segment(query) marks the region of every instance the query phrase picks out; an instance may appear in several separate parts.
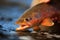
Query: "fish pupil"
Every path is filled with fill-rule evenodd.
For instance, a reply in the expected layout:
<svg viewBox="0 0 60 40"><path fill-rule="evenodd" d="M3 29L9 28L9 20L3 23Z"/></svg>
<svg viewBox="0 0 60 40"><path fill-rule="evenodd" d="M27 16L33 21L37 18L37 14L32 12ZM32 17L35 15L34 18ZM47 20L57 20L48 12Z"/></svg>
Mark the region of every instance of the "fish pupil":
<svg viewBox="0 0 60 40"><path fill-rule="evenodd" d="M27 18L26 21L29 21Z"/></svg>

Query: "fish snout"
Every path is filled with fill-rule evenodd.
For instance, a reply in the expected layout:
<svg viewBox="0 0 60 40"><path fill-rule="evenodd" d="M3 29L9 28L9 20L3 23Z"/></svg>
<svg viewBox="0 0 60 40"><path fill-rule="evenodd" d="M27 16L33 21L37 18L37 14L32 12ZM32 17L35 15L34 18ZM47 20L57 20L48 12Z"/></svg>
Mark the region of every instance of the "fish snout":
<svg viewBox="0 0 60 40"><path fill-rule="evenodd" d="M22 31L27 29L30 28L30 25L26 23L24 23L19 26L21 27L16 28L16 31Z"/></svg>
<svg viewBox="0 0 60 40"><path fill-rule="evenodd" d="M16 31L22 31L26 30L29 26L22 26L24 27L21 26L17 28L16 27Z"/></svg>

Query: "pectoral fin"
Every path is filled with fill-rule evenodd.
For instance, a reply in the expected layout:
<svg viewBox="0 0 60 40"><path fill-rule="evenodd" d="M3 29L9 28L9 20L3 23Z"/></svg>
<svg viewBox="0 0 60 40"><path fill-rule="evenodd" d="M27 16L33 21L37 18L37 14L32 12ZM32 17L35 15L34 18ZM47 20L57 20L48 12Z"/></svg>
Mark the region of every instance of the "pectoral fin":
<svg viewBox="0 0 60 40"><path fill-rule="evenodd" d="M46 18L42 21L41 25L46 26L53 26L54 24L54 23L50 18Z"/></svg>

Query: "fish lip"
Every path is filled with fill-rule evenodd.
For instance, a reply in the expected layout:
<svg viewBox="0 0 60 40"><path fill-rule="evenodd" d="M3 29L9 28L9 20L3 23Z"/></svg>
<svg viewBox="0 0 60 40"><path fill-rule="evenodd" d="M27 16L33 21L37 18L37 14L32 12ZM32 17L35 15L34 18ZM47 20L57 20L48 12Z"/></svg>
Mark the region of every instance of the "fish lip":
<svg viewBox="0 0 60 40"><path fill-rule="evenodd" d="M29 26L22 26L24 27L21 26L17 28L16 27L16 31L23 31L29 28Z"/></svg>

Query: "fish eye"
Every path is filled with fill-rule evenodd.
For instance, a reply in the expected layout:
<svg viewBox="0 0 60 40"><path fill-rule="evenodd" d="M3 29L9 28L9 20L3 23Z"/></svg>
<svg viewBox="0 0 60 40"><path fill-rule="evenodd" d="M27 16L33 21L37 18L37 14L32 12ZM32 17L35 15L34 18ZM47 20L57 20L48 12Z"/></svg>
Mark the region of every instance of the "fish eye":
<svg viewBox="0 0 60 40"><path fill-rule="evenodd" d="M28 21L32 20L32 18L27 18L24 20Z"/></svg>

